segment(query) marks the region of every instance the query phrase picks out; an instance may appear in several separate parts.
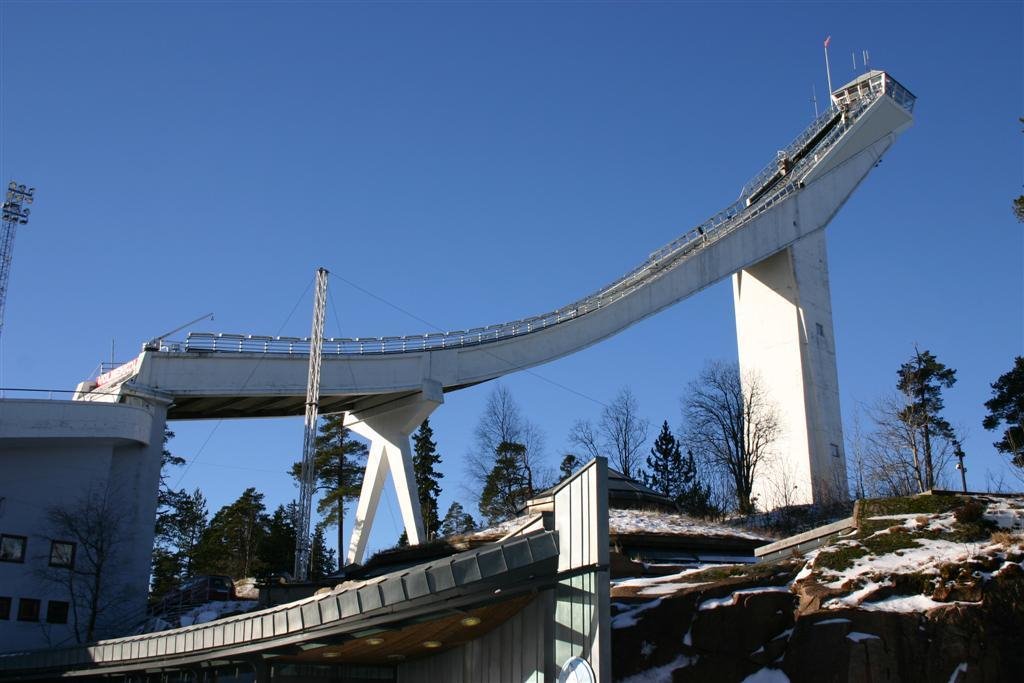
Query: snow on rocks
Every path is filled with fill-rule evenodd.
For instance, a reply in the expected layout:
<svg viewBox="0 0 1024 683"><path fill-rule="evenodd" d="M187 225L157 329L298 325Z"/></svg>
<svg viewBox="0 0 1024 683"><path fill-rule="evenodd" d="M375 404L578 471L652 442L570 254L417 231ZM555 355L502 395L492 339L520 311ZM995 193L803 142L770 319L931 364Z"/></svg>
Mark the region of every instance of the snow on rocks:
<svg viewBox="0 0 1024 683"><path fill-rule="evenodd" d="M859 643L866 640L875 639L880 639L879 635L861 632L854 631L847 634L845 637L855 643Z"/></svg>
<svg viewBox="0 0 1024 683"><path fill-rule="evenodd" d="M673 679L673 672L681 668L685 668L694 664L698 661L699 656L691 656L681 655L668 664L641 672L620 680L620 683L672 683Z"/></svg>
<svg viewBox="0 0 1024 683"><path fill-rule="evenodd" d="M628 628L637 625L637 618L640 614L661 604L662 600L659 598L648 602L632 605L626 605L622 603L612 603L612 608L616 607L625 610L611 618L611 629L624 628Z"/></svg>
<svg viewBox="0 0 1024 683"><path fill-rule="evenodd" d="M763 587L747 588L738 590L722 598L714 598L703 601L698 607L698 611L714 609L725 606L737 605L740 596L753 594L777 592L786 593L790 593L790 588L787 586L767 586Z"/></svg>
<svg viewBox="0 0 1024 683"><path fill-rule="evenodd" d="M870 611L878 611L912 613L923 613L935 608L948 606L954 604L981 604L976 602L938 602L925 595L912 595L908 596L895 596L875 602L861 602L859 608Z"/></svg>
<svg viewBox="0 0 1024 683"><path fill-rule="evenodd" d="M759 670L743 679L742 683L789 683L790 679L782 670L768 667Z"/></svg>

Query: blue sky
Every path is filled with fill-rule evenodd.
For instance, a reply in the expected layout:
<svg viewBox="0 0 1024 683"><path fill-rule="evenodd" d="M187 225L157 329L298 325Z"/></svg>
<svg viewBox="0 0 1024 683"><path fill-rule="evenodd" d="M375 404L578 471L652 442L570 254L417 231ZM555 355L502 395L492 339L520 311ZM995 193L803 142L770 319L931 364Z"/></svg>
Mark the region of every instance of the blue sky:
<svg viewBox="0 0 1024 683"><path fill-rule="evenodd" d="M980 424L990 384L1024 347L1024 242L1009 203L1022 189L1024 22L1021 3L300 3L20 2L0 1L0 179L16 178L39 187L31 224L18 234L2 341L0 386L70 389L109 356L113 338L119 360L134 356L143 341L212 310L217 318L196 330L307 336L311 301L302 295L320 265L441 328L460 329L515 319L557 307L613 279L735 198L741 186L812 119L811 87L825 100L822 40L831 33L835 85L854 76L849 53L869 49L873 67L887 69L919 97L915 122L832 222L828 234L841 395L847 426L857 408L894 389L896 370L918 344L958 371L959 383L945 396L949 419L964 429L970 485L980 487L1004 466ZM733 359L736 352L731 285L726 281L591 349L505 381L527 416L544 431L552 465L561 457L572 420L595 416L620 387L630 385L653 429L664 420L679 425L679 395L708 359ZM172 451L195 461L179 485L204 489L213 511L255 485L273 506L298 495L285 471L301 450L302 418L274 420L176 423ZM432 419L445 473L442 509L453 499L471 502L461 466L490 385L452 394ZM369 336L426 332L423 324L334 278L326 330L333 336ZM397 535L398 506L386 500L370 547L389 546Z"/></svg>

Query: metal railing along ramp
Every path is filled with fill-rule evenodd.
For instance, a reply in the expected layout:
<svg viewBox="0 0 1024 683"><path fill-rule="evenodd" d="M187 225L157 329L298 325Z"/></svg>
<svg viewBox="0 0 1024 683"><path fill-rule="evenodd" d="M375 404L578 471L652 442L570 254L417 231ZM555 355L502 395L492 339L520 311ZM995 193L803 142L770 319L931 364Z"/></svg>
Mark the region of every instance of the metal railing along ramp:
<svg viewBox="0 0 1024 683"><path fill-rule="evenodd" d="M653 253L637 267L601 289L557 309L528 318L471 329L392 337L326 338L323 343L324 371L321 390L328 404L323 410L344 410L350 404L340 399L330 406L331 397L359 397L417 391L425 379L436 381L448 392L565 356L602 340L724 278L756 263L823 228L911 120L915 97L883 71L871 71L835 93L835 106L817 118L744 186L737 201ZM169 417L188 418L301 414L307 369L298 359L309 354L309 338L192 332L182 341L161 340L158 351L146 351L130 363L98 377L78 398L100 389L113 392L125 380L169 394L175 399ZM242 396L254 399L247 405L237 403Z"/></svg>

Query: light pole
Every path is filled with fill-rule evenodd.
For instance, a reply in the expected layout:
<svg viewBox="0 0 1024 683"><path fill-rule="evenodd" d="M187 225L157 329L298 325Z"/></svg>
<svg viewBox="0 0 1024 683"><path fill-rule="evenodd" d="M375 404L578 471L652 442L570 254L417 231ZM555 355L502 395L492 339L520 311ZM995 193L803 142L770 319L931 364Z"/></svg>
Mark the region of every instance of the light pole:
<svg viewBox="0 0 1024 683"><path fill-rule="evenodd" d="M962 481L962 489L964 493L967 493L966 475L966 469L963 463L965 455L960 442L957 439L954 443L954 455L958 460L956 467L960 472Z"/></svg>

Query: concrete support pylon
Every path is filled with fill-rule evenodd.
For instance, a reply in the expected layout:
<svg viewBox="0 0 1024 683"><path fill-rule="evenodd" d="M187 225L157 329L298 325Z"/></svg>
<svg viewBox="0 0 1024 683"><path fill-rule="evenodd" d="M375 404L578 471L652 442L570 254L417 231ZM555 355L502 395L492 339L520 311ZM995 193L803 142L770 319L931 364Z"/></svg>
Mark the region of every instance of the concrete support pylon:
<svg viewBox="0 0 1024 683"><path fill-rule="evenodd" d="M819 503L848 498L826 248L825 231L821 230L733 276L734 296L740 369L746 381L757 375L770 400L778 410L782 428L780 438L774 445L772 458L755 473L753 491L759 508L770 509L788 504Z"/></svg>
<svg viewBox="0 0 1024 683"><path fill-rule="evenodd" d="M416 394L395 399L377 397L374 404L358 407L345 415L345 426L371 443L346 560L347 564L362 563L369 535L388 473L392 476L405 529L410 545L417 545L425 540L424 528L412 463L412 452L409 437L436 408L443 403L443 392L440 383L427 380Z"/></svg>

